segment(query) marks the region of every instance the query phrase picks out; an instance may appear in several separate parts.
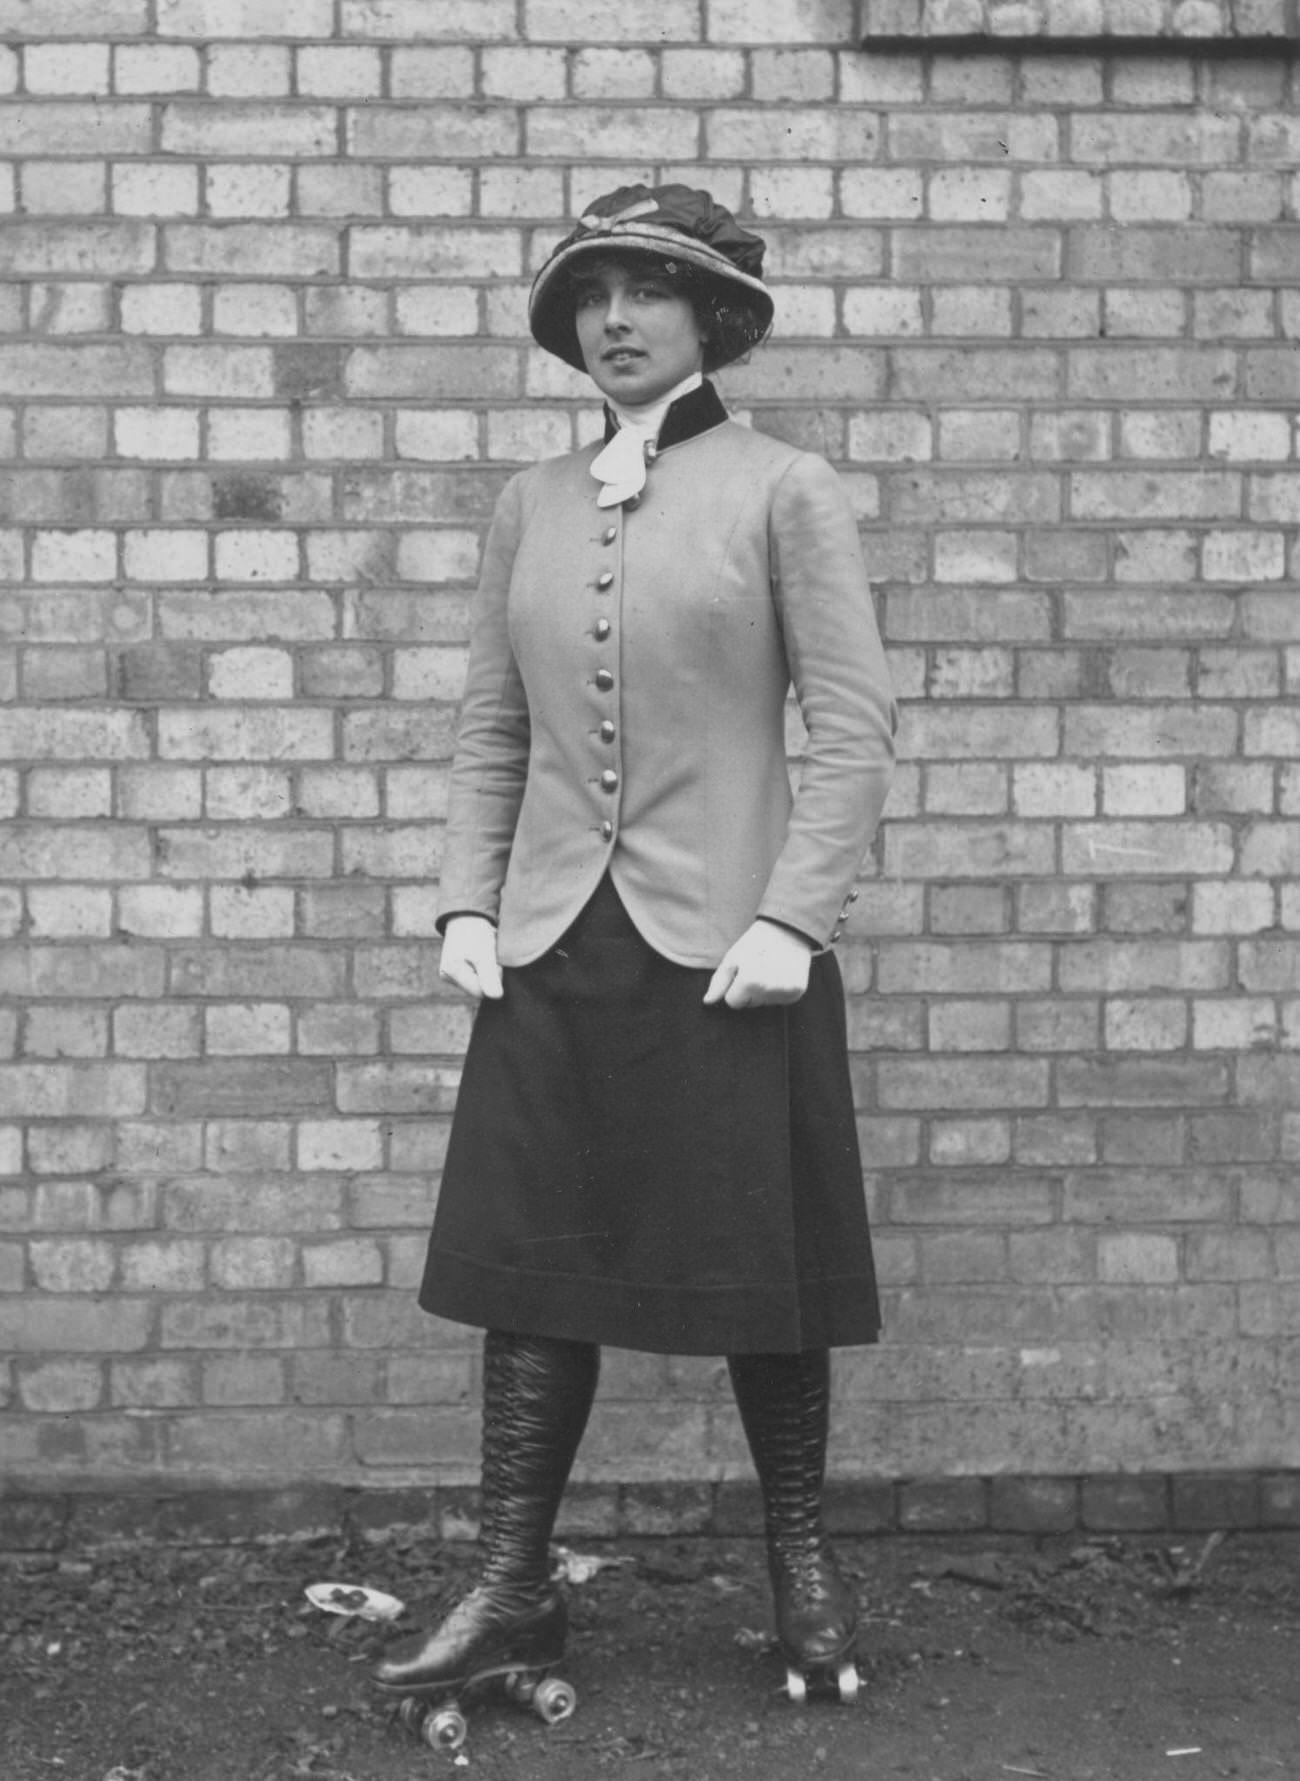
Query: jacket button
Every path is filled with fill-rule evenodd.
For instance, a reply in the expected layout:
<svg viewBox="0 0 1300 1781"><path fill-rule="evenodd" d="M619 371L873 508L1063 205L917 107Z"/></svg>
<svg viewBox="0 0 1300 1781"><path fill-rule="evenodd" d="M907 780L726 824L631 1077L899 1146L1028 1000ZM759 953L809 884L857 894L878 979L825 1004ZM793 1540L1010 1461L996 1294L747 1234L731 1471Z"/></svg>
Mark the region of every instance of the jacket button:
<svg viewBox="0 0 1300 1781"><path fill-rule="evenodd" d="M603 641L609 637L612 627L608 619L602 618L597 620L594 629L594 634L597 639Z"/></svg>
<svg viewBox="0 0 1300 1781"><path fill-rule="evenodd" d="M614 675L610 670L603 668L597 671L595 677L595 684L599 690L608 691L614 687Z"/></svg>
<svg viewBox="0 0 1300 1781"><path fill-rule="evenodd" d="M617 526L610 525L604 532L601 540L602 544L607 546L613 543L617 537Z"/></svg>
<svg viewBox="0 0 1300 1781"><path fill-rule="evenodd" d="M617 735L614 723L609 720L604 720L599 727L599 735L601 740L606 743L612 743Z"/></svg>
<svg viewBox="0 0 1300 1781"><path fill-rule="evenodd" d="M830 937L832 943L839 941L842 936L842 929L836 928L832 933Z"/></svg>
<svg viewBox="0 0 1300 1781"><path fill-rule="evenodd" d="M608 840L612 838L614 831L614 825L610 820L604 820L600 826L600 832L603 839Z"/></svg>
<svg viewBox="0 0 1300 1781"><path fill-rule="evenodd" d="M605 570L597 577L595 585L599 591L608 591L615 579L613 571Z"/></svg>
<svg viewBox="0 0 1300 1781"><path fill-rule="evenodd" d="M600 783L603 790L611 793L617 789L619 781L618 773L612 769L605 769L600 776Z"/></svg>
<svg viewBox="0 0 1300 1781"><path fill-rule="evenodd" d="M860 893L858 889L854 888L848 894L847 902L850 904L856 903L859 899Z"/></svg>

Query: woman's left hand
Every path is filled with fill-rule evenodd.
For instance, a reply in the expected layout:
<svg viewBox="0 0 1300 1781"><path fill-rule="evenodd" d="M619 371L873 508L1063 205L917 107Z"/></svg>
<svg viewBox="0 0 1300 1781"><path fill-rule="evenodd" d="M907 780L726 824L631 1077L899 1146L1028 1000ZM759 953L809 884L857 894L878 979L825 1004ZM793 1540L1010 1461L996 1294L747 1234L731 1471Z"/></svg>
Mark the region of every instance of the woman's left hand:
<svg viewBox="0 0 1300 1781"><path fill-rule="evenodd" d="M730 948L715 971L703 1000L706 1005L723 1001L734 1010L798 1002L807 989L813 948L811 942L793 931L778 924L758 918Z"/></svg>

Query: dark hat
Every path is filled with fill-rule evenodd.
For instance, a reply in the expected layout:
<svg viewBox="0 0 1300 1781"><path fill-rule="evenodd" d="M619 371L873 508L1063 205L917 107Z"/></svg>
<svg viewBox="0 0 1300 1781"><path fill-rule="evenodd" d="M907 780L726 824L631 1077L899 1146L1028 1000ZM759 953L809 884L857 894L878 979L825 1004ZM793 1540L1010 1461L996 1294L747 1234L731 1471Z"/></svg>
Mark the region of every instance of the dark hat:
<svg viewBox="0 0 1300 1781"><path fill-rule="evenodd" d="M579 370L586 369L576 336L568 273L581 258L608 252L638 252L706 273L727 308L729 324L708 368L731 362L756 346L770 330L775 304L760 275L765 248L762 239L741 227L729 211L714 202L707 192L676 184L652 188L639 184L623 187L591 203L575 228L555 249L534 280L529 301L530 331L541 346Z"/></svg>

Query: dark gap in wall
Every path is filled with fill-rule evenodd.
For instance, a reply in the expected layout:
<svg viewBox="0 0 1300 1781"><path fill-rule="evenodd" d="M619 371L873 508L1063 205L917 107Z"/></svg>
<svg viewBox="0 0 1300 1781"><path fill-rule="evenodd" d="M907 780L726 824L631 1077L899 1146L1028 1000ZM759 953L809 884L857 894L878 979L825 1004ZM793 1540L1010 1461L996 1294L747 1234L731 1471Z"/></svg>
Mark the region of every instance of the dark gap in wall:
<svg viewBox="0 0 1300 1781"><path fill-rule="evenodd" d="M937 36L914 33L862 37L860 48L870 53L915 55L922 54L1007 56L1011 54L1047 56L1167 56L1172 59L1209 61L1227 58L1276 58L1290 60L1300 59L1300 39L1261 36L1211 40L1207 39L1188 40L1159 37L1098 36L1083 38L1056 38L1042 35L992 36L985 34Z"/></svg>

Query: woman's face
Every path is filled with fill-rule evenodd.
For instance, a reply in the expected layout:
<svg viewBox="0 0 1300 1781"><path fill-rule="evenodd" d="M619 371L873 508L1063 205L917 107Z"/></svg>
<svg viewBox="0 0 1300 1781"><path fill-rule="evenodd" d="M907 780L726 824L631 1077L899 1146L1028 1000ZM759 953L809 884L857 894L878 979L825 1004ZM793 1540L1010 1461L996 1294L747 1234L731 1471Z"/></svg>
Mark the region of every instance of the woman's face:
<svg viewBox="0 0 1300 1781"><path fill-rule="evenodd" d="M652 261L642 264L611 257L581 271L575 282L575 328L587 370L605 397L632 407L653 402L702 367L704 340L691 304Z"/></svg>

